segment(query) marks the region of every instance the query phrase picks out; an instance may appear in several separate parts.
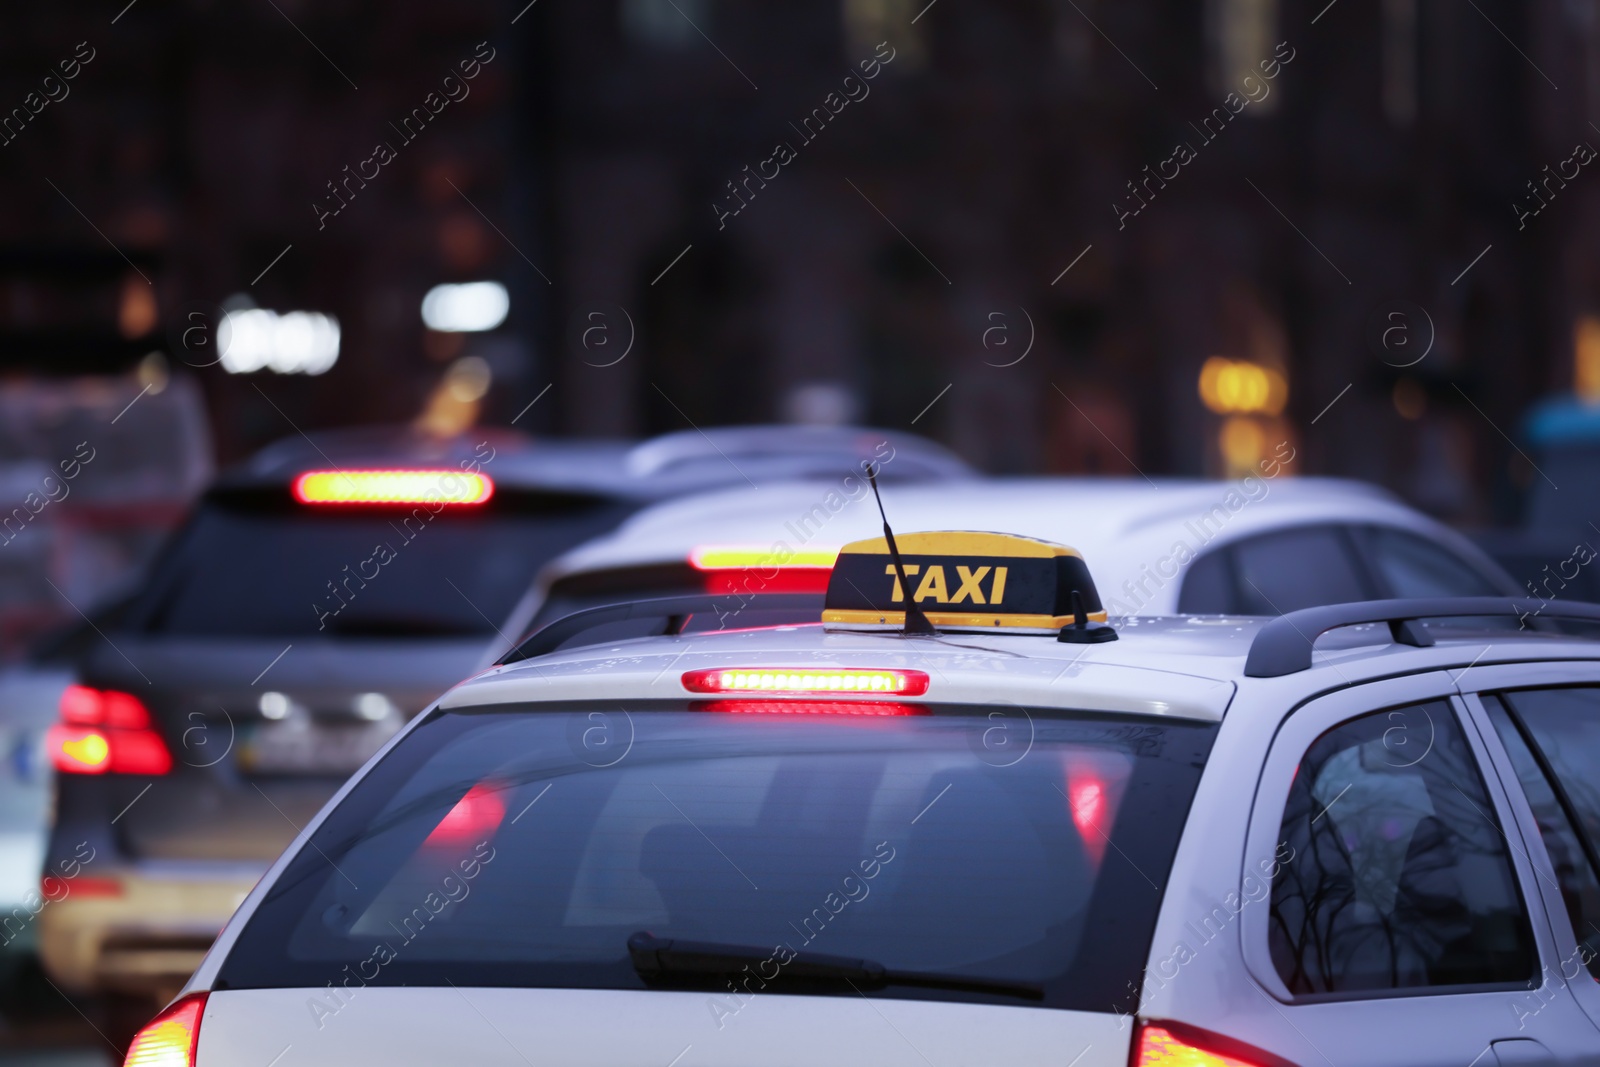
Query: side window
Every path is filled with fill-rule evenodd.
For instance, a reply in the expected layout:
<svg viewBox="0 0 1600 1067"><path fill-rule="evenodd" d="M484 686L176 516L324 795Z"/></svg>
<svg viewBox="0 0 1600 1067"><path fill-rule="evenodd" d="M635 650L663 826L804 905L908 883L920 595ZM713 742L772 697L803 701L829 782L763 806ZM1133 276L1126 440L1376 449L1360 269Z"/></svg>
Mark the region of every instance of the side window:
<svg viewBox="0 0 1600 1067"><path fill-rule="evenodd" d="M1229 614L1234 612L1234 597L1232 593L1232 569L1227 549L1202 554L1187 566L1180 592L1178 611L1185 614Z"/></svg>
<svg viewBox="0 0 1600 1067"><path fill-rule="evenodd" d="M1286 856L1273 883L1269 943L1274 966L1292 993L1303 995L1523 983L1535 972L1536 949L1505 842L1466 739L1450 705L1441 701L1362 716L1326 732L1311 745L1298 767L1282 820L1279 856Z"/></svg>
<svg viewBox="0 0 1600 1067"><path fill-rule="evenodd" d="M1333 527L1307 527L1254 537L1233 546L1240 611L1246 614L1275 615L1309 607L1368 599L1368 592L1343 536Z"/></svg>
<svg viewBox="0 0 1600 1067"><path fill-rule="evenodd" d="M1374 567L1392 596L1406 598L1462 596L1492 596L1501 592L1492 582L1449 551L1415 534L1387 528L1373 528L1367 531L1367 543Z"/></svg>
<svg viewBox="0 0 1600 1067"><path fill-rule="evenodd" d="M1579 947L1579 961L1600 979L1600 815L1600 689L1576 688L1524 691L1483 698L1485 706L1507 750L1539 826ZM1567 978L1576 973L1576 967L1563 966Z"/></svg>

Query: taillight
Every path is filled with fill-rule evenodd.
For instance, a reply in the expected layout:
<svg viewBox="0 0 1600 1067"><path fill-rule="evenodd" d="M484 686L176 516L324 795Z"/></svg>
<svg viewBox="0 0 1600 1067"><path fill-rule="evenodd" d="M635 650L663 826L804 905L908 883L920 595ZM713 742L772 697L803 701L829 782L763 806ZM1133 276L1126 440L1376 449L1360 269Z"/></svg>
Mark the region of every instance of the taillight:
<svg viewBox="0 0 1600 1067"><path fill-rule="evenodd" d="M705 591L714 595L741 593L826 593L838 548L815 548L793 551L781 558L769 546L711 545L696 547L689 555L689 564L705 575Z"/></svg>
<svg viewBox="0 0 1600 1067"><path fill-rule="evenodd" d="M291 487L295 499L302 504L359 505L436 504L441 505L477 505L488 501L494 492L494 484L486 474L446 469L336 470L309 471L298 476Z"/></svg>
<svg viewBox="0 0 1600 1067"><path fill-rule="evenodd" d="M1242 1059L1193 1044L1181 1039L1164 1026L1146 1024L1140 1027L1133 1067L1262 1067L1267 1058ZM1186 1026L1183 1031L1185 1037L1214 1047L1218 1043L1234 1044L1230 1042L1214 1041L1197 1034L1191 1034Z"/></svg>
<svg viewBox="0 0 1600 1067"><path fill-rule="evenodd" d="M62 693L58 706L61 722L77 725L97 725L103 722L103 704L100 691L81 685L69 685Z"/></svg>
<svg viewBox="0 0 1600 1067"><path fill-rule="evenodd" d="M83 729L57 725L50 728L47 735L47 742L56 771L86 774L105 773L110 767L110 743L105 733L98 730Z"/></svg>
<svg viewBox="0 0 1600 1067"><path fill-rule="evenodd" d="M710 595L753 594L826 594L832 571L826 568L800 567L781 567L768 570L744 569L719 569L705 572L703 584L704 591Z"/></svg>
<svg viewBox="0 0 1600 1067"><path fill-rule="evenodd" d="M48 875L41 877L40 895L50 901L58 901L69 896L82 897L120 897L123 893L123 884L116 878L91 877L81 874L77 877L67 878Z"/></svg>
<svg viewBox="0 0 1600 1067"><path fill-rule="evenodd" d="M862 693L917 696L927 692L930 677L924 672L911 670L828 668L783 668L742 667L693 670L682 674L682 684L692 693L742 693L747 692L809 694L837 693L841 694Z"/></svg>
<svg viewBox="0 0 1600 1067"><path fill-rule="evenodd" d="M808 701L804 700L764 701L731 699L697 703L693 710L728 713L799 715L831 715L876 717L887 716L908 716L929 714L929 710L922 705L872 701Z"/></svg>
<svg viewBox="0 0 1600 1067"><path fill-rule="evenodd" d="M207 996L204 991L184 997L167 1008L135 1035L129 1047L123 1067L194 1067L201 1019Z"/></svg>
<svg viewBox="0 0 1600 1067"><path fill-rule="evenodd" d="M166 774L172 767L171 755L160 735L153 729L149 712L140 700L130 693L72 685L64 690L59 703L60 723L50 729L46 741L57 772L83 774L116 773L154 775Z"/></svg>
<svg viewBox="0 0 1600 1067"><path fill-rule="evenodd" d="M789 551L780 559L772 547L757 545L705 545L692 549L689 558L691 565L700 570L769 568L782 566L819 568L831 571L839 551L838 547L803 548Z"/></svg>

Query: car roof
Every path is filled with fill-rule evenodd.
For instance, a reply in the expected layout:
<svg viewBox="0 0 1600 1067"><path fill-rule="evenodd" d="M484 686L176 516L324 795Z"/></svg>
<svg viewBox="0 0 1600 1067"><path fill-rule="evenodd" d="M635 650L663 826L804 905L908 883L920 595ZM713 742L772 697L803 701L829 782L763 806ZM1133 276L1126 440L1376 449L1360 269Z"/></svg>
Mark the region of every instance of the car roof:
<svg viewBox="0 0 1600 1067"><path fill-rule="evenodd" d="M1125 582L1138 582L1181 540L1194 552L1258 533L1292 526L1353 522L1402 527L1444 544L1495 579L1508 594L1517 588L1469 541L1371 484L1342 479L1307 477L1232 481L1078 477L989 478L961 485L958 494L940 484L899 485L884 493L884 506L897 533L944 529L987 529L1032 536L1068 545L1082 553L1105 600L1120 596ZM610 533L565 553L545 569L547 583L575 573L686 560L693 549L707 543L832 547L881 534L881 520L865 484L847 486L836 480L727 490L685 497L644 509ZM1140 610L1156 614L1176 606L1176 588L1168 598L1147 599Z"/></svg>
<svg viewBox="0 0 1600 1067"><path fill-rule="evenodd" d="M490 668L441 697L440 708L453 709L526 702L685 699L682 673L698 669L817 669L825 667L923 671L931 676L924 702L1069 708L1219 722L1241 686L1312 693L1399 674L1522 661L1600 659L1600 642L1556 634L1509 630L1430 630L1437 643L1421 648L1394 643L1387 625L1347 625L1330 632L1317 641L1309 669L1280 677L1250 677L1245 673L1251 647L1272 618L1191 615L1121 619L1116 641L1092 644L1063 643L1047 635L948 631L934 637L909 637L896 633L851 631L806 624L638 638L577 647ZM1285 715L1298 700L1285 699L1280 706Z"/></svg>
<svg viewBox="0 0 1600 1067"><path fill-rule="evenodd" d="M473 461L488 469L497 483L510 487L569 491L649 501L736 484L750 489L764 482L859 472L862 462L882 462L882 452L895 456L888 479L965 478L975 475L970 465L942 446L911 433L865 427L757 426L716 427L665 434L639 442L620 439L545 439L498 427L481 427L453 437L437 438L408 427L364 427L288 437L266 447L224 475L219 484L230 486L284 484L307 469L413 466L453 466Z"/></svg>

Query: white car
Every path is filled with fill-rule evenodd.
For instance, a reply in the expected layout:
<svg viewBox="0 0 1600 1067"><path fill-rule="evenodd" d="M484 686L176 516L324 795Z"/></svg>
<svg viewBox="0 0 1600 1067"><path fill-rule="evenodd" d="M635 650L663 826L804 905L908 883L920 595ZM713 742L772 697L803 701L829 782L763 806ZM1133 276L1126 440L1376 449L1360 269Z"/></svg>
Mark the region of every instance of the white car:
<svg viewBox="0 0 1600 1067"><path fill-rule="evenodd" d="M869 1063L885 1067L1226 1067L1466 1067L1470 1064L1593 1064L1600 1055L1600 797L1600 643L1425 619L1532 611L1509 599L1373 601L1304 610L1278 618L1129 618L1110 628L1077 553L1037 541L993 535L905 535L846 547L831 583L823 623L610 642L507 662L452 688L348 782L253 889L178 998L135 1039L127 1063L227 1067L469 1063L747 1067L753 1063ZM914 636L903 594L911 582L934 635ZM1600 621L1600 606L1560 605L1549 610Z"/></svg>
<svg viewBox="0 0 1600 1067"><path fill-rule="evenodd" d="M1368 483L1338 479L1253 476L1236 482L1040 477L892 486L883 494L889 520L901 531L946 528L955 514L966 525L1068 542L1083 552L1111 615L1194 613L1276 614L1328 603L1390 597L1458 595L1527 595L1506 573L1469 540ZM526 617L536 626L582 608L615 601L694 593L821 593L840 545L879 532L882 520L864 479L847 479L727 490L661 503L641 511L610 532L559 556L544 569Z"/></svg>

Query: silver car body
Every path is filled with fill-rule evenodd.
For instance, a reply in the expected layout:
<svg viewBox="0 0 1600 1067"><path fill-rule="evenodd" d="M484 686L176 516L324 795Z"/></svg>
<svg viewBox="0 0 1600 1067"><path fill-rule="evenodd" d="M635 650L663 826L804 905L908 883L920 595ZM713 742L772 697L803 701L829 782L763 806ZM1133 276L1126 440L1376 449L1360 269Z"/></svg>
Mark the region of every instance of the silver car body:
<svg viewBox="0 0 1600 1067"><path fill-rule="evenodd" d="M490 988L366 988L355 990L346 1016L322 1029L307 1005L312 988L211 991L199 1035L198 1062L206 1067L256 1067L283 1051L285 1064L473 1062L738 1067L754 1062L868 1061L895 1067L954 1067L999 1062L1038 1067L1125 1067L1141 1019L1197 1027L1258 1049L1249 1063L1378 1067L1455 1067L1499 1063L1595 1064L1600 1061L1600 985L1583 974L1569 982L1561 971L1577 950L1540 832L1477 692L1529 685L1600 685L1600 644L1566 637L1495 632L1440 638L1431 648L1390 643L1386 627L1353 626L1330 633L1319 643L1310 668L1270 678L1245 675L1246 657L1265 619L1173 616L1124 620L1116 642L1085 645L992 633L913 638L790 627L643 639L570 650L489 670L452 689L436 705L444 709L581 698L683 698L682 671L737 663L922 668L935 679L926 699L944 702L1002 702L1192 719L1221 724L1164 888L1137 1019L1113 1013L872 998L763 995L737 1024L719 1030L697 994L653 991ZM1506 840L1542 969L1525 987L1307 999L1291 996L1265 957L1268 908L1246 904L1217 921L1220 902L1241 897L1273 852L1291 781L1309 743L1336 723L1422 700L1446 702L1465 734ZM208 991L242 928L290 860L359 774L254 888L185 990Z"/></svg>

